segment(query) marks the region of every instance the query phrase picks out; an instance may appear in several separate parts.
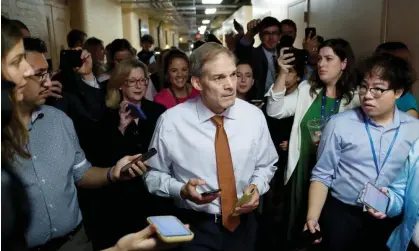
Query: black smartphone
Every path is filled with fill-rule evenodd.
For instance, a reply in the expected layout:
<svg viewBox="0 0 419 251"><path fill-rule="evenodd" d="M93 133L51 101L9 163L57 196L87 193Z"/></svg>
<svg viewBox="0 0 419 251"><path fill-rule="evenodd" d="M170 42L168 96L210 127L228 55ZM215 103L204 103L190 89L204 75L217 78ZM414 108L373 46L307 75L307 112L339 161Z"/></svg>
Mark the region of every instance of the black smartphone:
<svg viewBox="0 0 419 251"><path fill-rule="evenodd" d="M141 161L143 162L149 159L155 155L156 153L157 155L157 150L155 148L151 148L149 151L143 154L129 163L124 166L121 170L122 173L127 173L129 169L132 165L133 164L139 161Z"/></svg>
<svg viewBox="0 0 419 251"><path fill-rule="evenodd" d="M310 34L310 40L311 39L316 36L316 28L314 27L308 27L306 28L305 29L305 38L308 38ZM311 31L311 36L310 33Z"/></svg>
<svg viewBox="0 0 419 251"><path fill-rule="evenodd" d="M293 48L291 49L284 50L284 54L287 54L292 53L295 58L295 60L289 63L290 65L299 66L306 65L308 62L309 55L307 51Z"/></svg>
<svg viewBox="0 0 419 251"><path fill-rule="evenodd" d="M302 233L300 237L300 241L299 246L302 247L307 247L311 245L316 240L321 238L322 237L321 232L316 230L316 232L315 233L311 233L309 229L308 229L303 232Z"/></svg>
<svg viewBox="0 0 419 251"><path fill-rule="evenodd" d="M60 55L60 69L65 70L72 69L77 67L81 67L83 65L83 61L81 58L82 50L61 50Z"/></svg>
<svg viewBox="0 0 419 251"><path fill-rule="evenodd" d="M221 191L221 189L214 189L216 190L212 190L205 192L201 193L201 196L206 196L215 194Z"/></svg>

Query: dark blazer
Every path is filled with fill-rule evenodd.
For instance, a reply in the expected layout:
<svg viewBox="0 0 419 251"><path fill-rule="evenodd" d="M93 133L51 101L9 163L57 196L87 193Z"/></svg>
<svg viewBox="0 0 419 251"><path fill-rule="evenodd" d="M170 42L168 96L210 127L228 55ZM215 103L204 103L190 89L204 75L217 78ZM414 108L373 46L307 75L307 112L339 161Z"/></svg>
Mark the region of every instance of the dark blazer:
<svg viewBox="0 0 419 251"><path fill-rule="evenodd" d="M172 201L152 195L148 191L141 176L132 180L121 182L117 182L99 190L94 197L90 197L95 205L89 206L95 215L90 214L92 220L90 223L94 248L101 250L113 245L120 238L129 233L136 232L147 226L146 217L153 215L158 215L166 213L172 205ZM97 146L102 151L102 161L107 162L104 166L112 166L123 157L127 155L134 155L147 152L159 117L165 112L166 108L161 105L151 101L144 99L141 102L141 107L147 118L146 120L139 120L137 125L134 121L129 124L124 135L118 129L120 118L118 109L109 109L102 123L102 133L106 141L102 146Z"/></svg>

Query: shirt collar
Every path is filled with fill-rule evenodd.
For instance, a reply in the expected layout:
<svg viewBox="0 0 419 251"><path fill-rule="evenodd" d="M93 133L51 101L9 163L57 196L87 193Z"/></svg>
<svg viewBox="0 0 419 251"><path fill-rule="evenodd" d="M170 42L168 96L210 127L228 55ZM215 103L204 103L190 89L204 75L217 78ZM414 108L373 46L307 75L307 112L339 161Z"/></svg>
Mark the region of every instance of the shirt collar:
<svg viewBox="0 0 419 251"><path fill-rule="evenodd" d="M269 59L270 60L271 60L273 55L277 56L276 55L276 54L277 53L273 52L267 50L262 46L263 49L265 54Z"/></svg>
<svg viewBox="0 0 419 251"><path fill-rule="evenodd" d="M201 123L205 122L209 120L214 116L217 115L205 106L200 96L198 96L197 99L197 106L196 104L198 118ZM218 115L225 117L227 117L226 118L235 120L237 117L237 111L236 104L234 104L234 105L228 108L221 114ZM237 103L237 98L236 101Z"/></svg>
<svg viewBox="0 0 419 251"><path fill-rule="evenodd" d="M31 123L33 124L38 118L42 118L44 115L44 113L42 111L40 106L38 107L32 112L31 119Z"/></svg>
<svg viewBox="0 0 419 251"><path fill-rule="evenodd" d="M387 129L394 129L400 127L400 124L406 122L406 118L404 116L400 116L400 112L397 107L395 105L394 116L392 123L384 127ZM380 127L380 125L376 124L370 117L363 112L361 107L360 106L361 117L366 116L367 118L368 123L376 127Z"/></svg>

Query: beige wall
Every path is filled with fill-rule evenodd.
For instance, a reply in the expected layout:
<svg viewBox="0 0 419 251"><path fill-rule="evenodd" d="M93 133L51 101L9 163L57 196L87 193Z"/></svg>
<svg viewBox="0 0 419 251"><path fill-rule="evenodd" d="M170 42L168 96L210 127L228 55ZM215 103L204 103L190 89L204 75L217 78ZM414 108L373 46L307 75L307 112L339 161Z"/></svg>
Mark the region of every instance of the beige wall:
<svg viewBox="0 0 419 251"><path fill-rule="evenodd" d="M123 9L122 13L123 29L123 37L128 40L129 40L133 47L137 49L137 51L141 51L140 40L139 23L139 19L141 19L142 25L143 26L142 31L142 35L148 34L149 32L149 15L146 13L142 13L137 11L133 9Z"/></svg>
<svg viewBox="0 0 419 251"><path fill-rule="evenodd" d="M234 30L234 26L233 23L235 18L237 22L238 22L243 25L246 33L247 31L247 23L253 19L253 12L252 14L253 9L252 6L244 6L240 8L235 12L228 18L223 22L222 27L215 32L215 36L223 38L222 39L224 43L225 41L224 35L229 33L231 32L238 33Z"/></svg>
<svg viewBox="0 0 419 251"><path fill-rule="evenodd" d="M419 31L419 0L388 0L388 6L386 31L385 40L388 41L401 41L405 43L409 48L412 54L414 67L418 76L419 76L419 36L416 31ZM419 82L416 82L413 88L413 93L419 102Z"/></svg>
<svg viewBox="0 0 419 251"><path fill-rule="evenodd" d="M38 37L48 43L48 34L44 2L43 0L1 0L1 14L11 19L17 19L21 21L27 25L30 31L32 36Z"/></svg>

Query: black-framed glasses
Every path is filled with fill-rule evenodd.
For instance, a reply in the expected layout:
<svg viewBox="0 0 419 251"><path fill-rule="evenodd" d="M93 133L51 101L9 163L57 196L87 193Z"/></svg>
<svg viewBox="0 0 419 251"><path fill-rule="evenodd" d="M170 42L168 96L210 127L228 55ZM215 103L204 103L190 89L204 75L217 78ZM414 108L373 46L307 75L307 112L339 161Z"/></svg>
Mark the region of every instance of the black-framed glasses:
<svg viewBox="0 0 419 251"><path fill-rule="evenodd" d="M359 89L359 94L362 95L366 95L368 92L369 91L374 98L379 98L386 92L393 89L372 88L368 88L367 86L363 85L361 85Z"/></svg>
<svg viewBox="0 0 419 251"><path fill-rule="evenodd" d="M149 78L143 78L139 79L129 79L124 82L130 87L133 87L138 85L139 83L141 87L142 86L147 86L149 82Z"/></svg>

